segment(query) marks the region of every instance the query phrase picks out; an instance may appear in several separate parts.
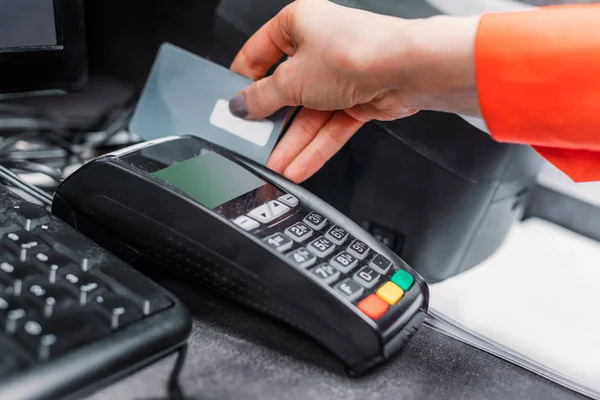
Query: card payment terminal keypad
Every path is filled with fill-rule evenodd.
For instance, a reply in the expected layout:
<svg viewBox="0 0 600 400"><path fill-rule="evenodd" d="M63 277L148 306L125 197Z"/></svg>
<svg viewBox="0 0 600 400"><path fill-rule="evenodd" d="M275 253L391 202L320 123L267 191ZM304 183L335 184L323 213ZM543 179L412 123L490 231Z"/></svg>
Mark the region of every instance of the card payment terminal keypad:
<svg viewBox="0 0 600 400"><path fill-rule="evenodd" d="M395 265L383 255L376 252L363 242L353 237L343 228L332 223L324 216L306 207L293 195L287 194L256 207L245 215L238 216L231 221L251 234L259 238L274 250L286 256L295 267L304 271L308 276L319 284L329 286L338 296L373 320L380 318L393 306L402 301L405 292L411 288L415 279L407 272Z"/></svg>

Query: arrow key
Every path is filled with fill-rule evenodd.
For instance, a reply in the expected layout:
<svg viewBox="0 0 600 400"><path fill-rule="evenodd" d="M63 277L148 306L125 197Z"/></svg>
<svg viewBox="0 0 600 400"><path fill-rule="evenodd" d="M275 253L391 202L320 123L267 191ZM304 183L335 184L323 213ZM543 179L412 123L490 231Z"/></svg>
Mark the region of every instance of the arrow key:
<svg viewBox="0 0 600 400"><path fill-rule="evenodd" d="M282 203L278 201L269 201L267 204L270 210L273 217L274 218L276 218L286 213L290 208Z"/></svg>
<svg viewBox="0 0 600 400"><path fill-rule="evenodd" d="M265 204L261 206L256 208L248 213L248 216L262 223L268 223L275 219L268 204Z"/></svg>

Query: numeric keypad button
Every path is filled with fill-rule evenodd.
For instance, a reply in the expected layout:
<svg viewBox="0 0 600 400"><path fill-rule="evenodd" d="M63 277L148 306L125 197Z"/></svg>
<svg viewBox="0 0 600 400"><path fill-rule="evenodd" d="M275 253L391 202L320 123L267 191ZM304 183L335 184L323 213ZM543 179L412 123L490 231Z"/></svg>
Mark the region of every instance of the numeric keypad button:
<svg viewBox="0 0 600 400"><path fill-rule="evenodd" d="M353 269L357 265L358 261L356 258L347 252L343 251L331 259L330 264L341 272L343 273L347 273Z"/></svg>
<svg viewBox="0 0 600 400"><path fill-rule="evenodd" d="M365 243L359 240L354 240L349 246L347 251L355 257L361 260L365 259L370 249Z"/></svg>
<svg viewBox="0 0 600 400"><path fill-rule="evenodd" d="M336 225L335 225L328 230L325 236L337 245L342 245L349 235L347 231L340 227Z"/></svg>
<svg viewBox="0 0 600 400"><path fill-rule="evenodd" d="M316 256L303 247L301 247L292 252L288 256L292 261L295 265L301 268L306 268L312 265L316 262Z"/></svg>
<svg viewBox="0 0 600 400"><path fill-rule="evenodd" d="M305 217L303 221L308 225L315 230L320 230L325 226L327 222L327 218L320 214L315 212L311 212L310 214Z"/></svg>
<svg viewBox="0 0 600 400"><path fill-rule="evenodd" d="M299 222L289 227L285 230L285 234L297 242L302 242L310 238L313 234L313 230L305 224L301 222Z"/></svg>
<svg viewBox="0 0 600 400"><path fill-rule="evenodd" d="M334 288L337 292L341 294L349 301L353 301L359 298L363 293L365 289L358 283L350 278L348 278L337 284Z"/></svg>
<svg viewBox="0 0 600 400"><path fill-rule="evenodd" d="M328 264L321 264L310 271L315 276L322 282L327 285L332 283L339 278L340 272Z"/></svg>
<svg viewBox="0 0 600 400"><path fill-rule="evenodd" d="M284 252L288 250L292 247L293 243L288 237L281 233L276 233L264 239L264 242L272 248L279 252Z"/></svg>
<svg viewBox="0 0 600 400"><path fill-rule="evenodd" d="M308 244L308 250L317 256L317 257L324 258L330 255L335 249L335 244L329 240L322 236L321 236Z"/></svg>
<svg viewBox="0 0 600 400"><path fill-rule="evenodd" d="M380 281L381 275L372 268L368 266L362 268L354 275L354 279L367 289L371 288Z"/></svg>
<svg viewBox="0 0 600 400"><path fill-rule="evenodd" d="M370 262L369 264L373 269L382 274L386 274L389 270L392 264L388 259L380 254L377 254Z"/></svg>

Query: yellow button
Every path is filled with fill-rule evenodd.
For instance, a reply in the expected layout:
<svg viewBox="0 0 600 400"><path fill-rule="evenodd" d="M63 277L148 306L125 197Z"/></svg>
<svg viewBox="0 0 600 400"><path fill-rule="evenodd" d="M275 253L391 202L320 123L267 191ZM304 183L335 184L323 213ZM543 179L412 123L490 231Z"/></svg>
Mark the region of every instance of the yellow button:
<svg viewBox="0 0 600 400"><path fill-rule="evenodd" d="M388 304L393 305L399 301L403 297L404 291L394 283L388 281L378 289L376 293L378 297L379 297L388 303Z"/></svg>

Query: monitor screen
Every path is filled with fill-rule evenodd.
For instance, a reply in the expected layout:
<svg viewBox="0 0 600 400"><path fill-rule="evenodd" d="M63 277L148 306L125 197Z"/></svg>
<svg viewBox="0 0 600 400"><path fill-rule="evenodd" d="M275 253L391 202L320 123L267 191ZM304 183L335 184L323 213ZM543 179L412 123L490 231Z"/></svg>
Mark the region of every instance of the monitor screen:
<svg viewBox="0 0 600 400"><path fill-rule="evenodd" d="M52 46L57 45L57 38L55 20L54 0L0 0L0 49L20 47L31 47Z"/></svg>

